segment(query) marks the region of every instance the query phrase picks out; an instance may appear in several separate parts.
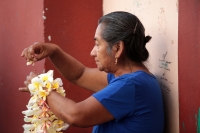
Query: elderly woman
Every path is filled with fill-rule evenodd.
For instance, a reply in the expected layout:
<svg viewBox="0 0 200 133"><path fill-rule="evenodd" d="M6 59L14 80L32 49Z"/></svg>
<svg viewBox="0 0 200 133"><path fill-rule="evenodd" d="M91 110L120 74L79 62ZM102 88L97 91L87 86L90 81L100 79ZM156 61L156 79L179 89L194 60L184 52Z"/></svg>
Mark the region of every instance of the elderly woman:
<svg viewBox="0 0 200 133"><path fill-rule="evenodd" d="M143 63L148 59L149 54L145 46L146 44L151 38L150 36L145 36L145 30L142 24L138 18L132 14L125 12L113 12L102 17L100 20L94 37L95 45L91 52L91 55L94 59L97 65L97 68L92 68L86 67L78 61L63 51L61 48L54 44L40 43L36 43L27 48L22 52L22 56L29 60L36 62L44 58L48 57L55 66L66 79L79 86L85 88L94 92L94 94L82 102L77 103L72 100L62 96L53 91L47 97L47 101L52 111L56 116L72 126L85 127L94 126L93 133L162 133L164 126L164 114L161 90L154 75L150 73ZM29 90L25 87L19 89L23 91ZM29 78L34 75L31 74Z"/></svg>

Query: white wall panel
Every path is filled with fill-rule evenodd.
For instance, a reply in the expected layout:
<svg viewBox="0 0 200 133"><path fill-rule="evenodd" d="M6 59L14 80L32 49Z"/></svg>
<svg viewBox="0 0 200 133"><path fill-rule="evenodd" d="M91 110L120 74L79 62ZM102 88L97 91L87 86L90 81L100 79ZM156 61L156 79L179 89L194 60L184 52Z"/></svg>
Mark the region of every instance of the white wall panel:
<svg viewBox="0 0 200 133"><path fill-rule="evenodd" d="M147 48L150 54L149 60L145 63L150 70L157 78L159 82L162 89L165 104L166 116L166 128L165 132L170 133L179 133L179 115L178 106L179 108L178 101L178 0L103 0L103 11L104 15L113 11L126 11L134 14L140 19L144 26L146 30L146 35L152 36L152 40L147 44Z"/></svg>

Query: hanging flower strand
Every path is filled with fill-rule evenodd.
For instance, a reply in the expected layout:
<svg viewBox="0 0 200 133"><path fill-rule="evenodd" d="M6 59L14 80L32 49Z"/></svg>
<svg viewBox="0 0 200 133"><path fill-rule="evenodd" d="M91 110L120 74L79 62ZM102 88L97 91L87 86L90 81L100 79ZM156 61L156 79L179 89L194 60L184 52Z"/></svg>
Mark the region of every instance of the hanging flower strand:
<svg viewBox="0 0 200 133"><path fill-rule="evenodd" d="M31 97L26 108L29 109L21 112L25 115L24 120L26 122L30 124L25 124L23 125L24 131L24 133L62 133L61 130L66 130L69 126L68 124L63 122L63 121L58 119L51 111L49 107L46 102L46 98L52 90L54 90L58 93L63 96L65 96L65 91L62 86L63 84L61 79L59 78L53 80L53 70L49 70L48 72L43 74L39 75L31 80L31 84L28 85L29 90L31 94Z"/></svg>

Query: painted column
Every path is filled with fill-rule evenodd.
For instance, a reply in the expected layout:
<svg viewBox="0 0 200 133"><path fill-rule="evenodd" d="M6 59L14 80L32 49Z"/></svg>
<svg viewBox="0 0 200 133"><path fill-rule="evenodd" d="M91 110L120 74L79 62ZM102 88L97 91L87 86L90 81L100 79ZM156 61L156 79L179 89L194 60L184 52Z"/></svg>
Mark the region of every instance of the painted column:
<svg viewBox="0 0 200 133"><path fill-rule="evenodd" d="M126 11L134 14L140 19L144 26L146 30L146 35L152 36L152 40L146 45L149 51L150 55L149 60L145 64L150 70L157 78L161 87L163 93L165 108L166 116L165 133L179 133L179 116L178 93L178 0L159 1L161 0L148 0L144 1L138 0L126 0L126 2L123 0L103 0L103 13L106 14L113 11Z"/></svg>
<svg viewBox="0 0 200 133"><path fill-rule="evenodd" d="M179 5L179 45L178 49L179 53L178 52L179 57L178 61L179 65L179 95L180 117L180 133L200 133L200 110L199 112L200 106L200 87L199 89L200 83L200 1L198 0L190 1L186 0L182 0Z"/></svg>
<svg viewBox="0 0 200 133"><path fill-rule="evenodd" d="M93 57L90 56L90 52L94 45L94 34L98 23L98 19L102 16L102 0L58 0L60 1L44 0L44 19L45 17L44 23L45 27L44 31L45 41L46 42L54 43L58 45L66 52L71 55L85 65L89 67L96 67L96 65ZM89 97L93 93L89 91L81 88L80 88L64 79L64 77L60 75L59 71L55 71L55 77L61 77L63 82L63 86L66 91L66 97L67 97L77 102L79 102ZM92 128L87 128L69 127L64 133L91 133ZM49 60L46 60L45 65L45 69L48 70L52 69L56 70L55 68Z"/></svg>

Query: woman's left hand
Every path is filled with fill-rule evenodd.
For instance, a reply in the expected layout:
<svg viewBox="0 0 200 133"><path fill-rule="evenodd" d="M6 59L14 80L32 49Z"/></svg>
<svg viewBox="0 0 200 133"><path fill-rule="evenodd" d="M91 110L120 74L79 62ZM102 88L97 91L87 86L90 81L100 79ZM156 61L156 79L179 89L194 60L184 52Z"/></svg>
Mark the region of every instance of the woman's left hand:
<svg viewBox="0 0 200 133"><path fill-rule="evenodd" d="M28 86L31 82L31 80L35 77L39 75L35 73L37 72L29 72L31 73L27 76L25 81L24 82L25 87L21 87L20 86L19 91L25 92L29 92Z"/></svg>

